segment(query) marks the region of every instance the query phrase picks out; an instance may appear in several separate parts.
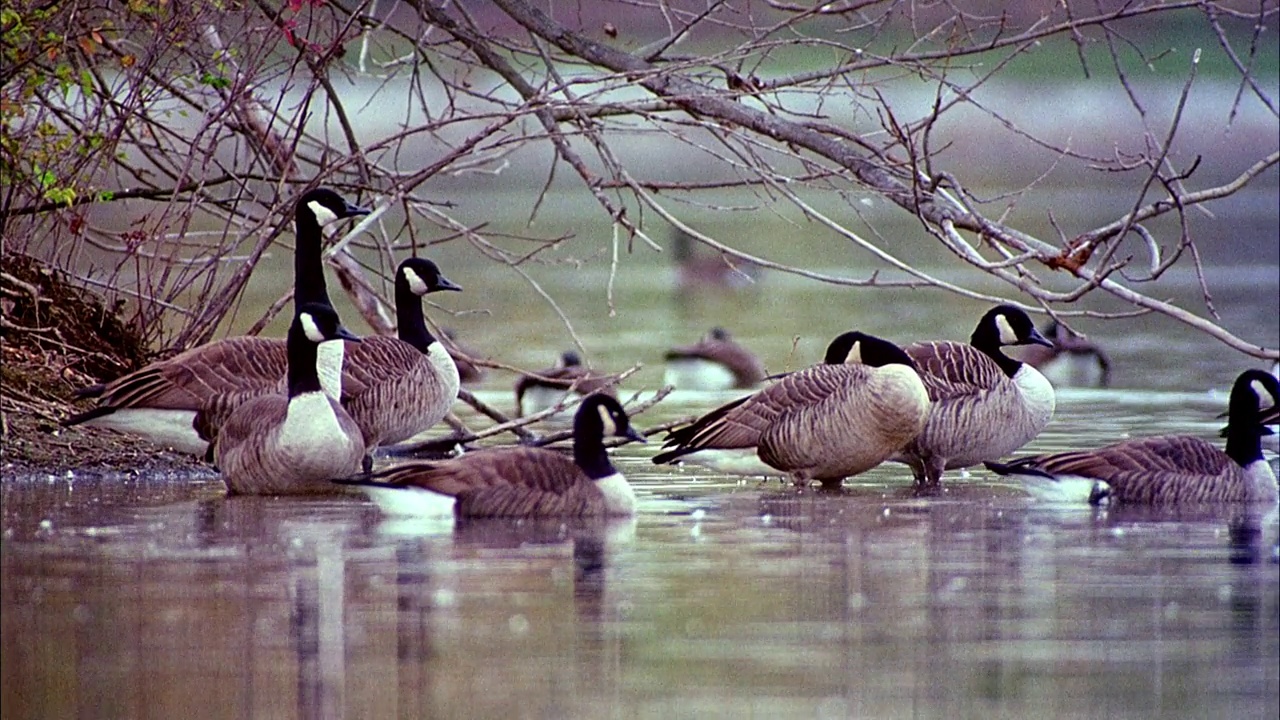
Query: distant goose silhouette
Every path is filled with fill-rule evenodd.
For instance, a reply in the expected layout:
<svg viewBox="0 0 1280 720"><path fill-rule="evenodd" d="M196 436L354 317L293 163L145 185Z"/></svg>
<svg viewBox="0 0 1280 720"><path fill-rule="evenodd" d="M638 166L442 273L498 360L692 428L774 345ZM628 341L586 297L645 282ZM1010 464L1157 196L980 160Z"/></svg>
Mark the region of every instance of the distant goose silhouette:
<svg viewBox="0 0 1280 720"><path fill-rule="evenodd" d="M517 417L522 417L540 412L556 405L566 398L572 387L575 395L584 396L595 393L602 393L616 398L616 389L613 376L593 372L583 365L577 352L565 351L555 366L521 376L514 385Z"/></svg>
<svg viewBox="0 0 1280 720"><path fill-rule="evenodd" d="M1097 449L1023 457L1008 463L986 462L991 471L1022 480L1027 490L1038 497L1052 501L1162 505L1188 503L1255 501L1275 502L1277 495L1276 477L1261 453L1261 438L1273 432L1264 426L1280 423L1280 380L1261 370L1247 370L1237 378L1230 394L1225 451L1202 439L1191 436L1163 436L1129 440Z"/></svg>
<svg viewBox="0 0 1280 720"><path fill-rule="evenodd" d="M695 344L675 347L665 354L666 365L664 382L677 388L699 390L721 390L735 388L750 388L759 384L765 377L763 364L753 353L732 338L726 329L715 327Z"/></svg>
<svg viewBox="0 0 1280 720"><path fill-rule="evenodd" d="M1108 387L1110 383L1111 363L1106 353L1095 343L1071 332L1055 320L1051 320L1043 329L1042 334L1053 343L1053 347L1038 345L1029 346L1020 355L1023 361L1038 369L1055 387Z"/></svg>
<svg viewBox="0 0 1280 720"><path fill-rule="evenodd" d="M607 434L644 442L644 437L632 427L625 411L615 398L595 393L583 401L575 414L573 456L548 448L517 447L482 450L444 461L417 461L401 464L367 477L344 481L359 487L387 514L405 516L430 516L451 515L461 518L502 517L521 518L606 516L629 516L635 513L636 499L632 487L611 462L602 441Z"/></svg>
<svg viewBox="0 0 1280 720"><path fill-rule="evenodd" d="M724 254L701 254L696 251L697 240L679 228L673 228L670 237L670 248L677 273L677 283L680 288L690 290L702 287L715 287L737 289L751 287L758 281L761 268L754 263Z"/></svg>

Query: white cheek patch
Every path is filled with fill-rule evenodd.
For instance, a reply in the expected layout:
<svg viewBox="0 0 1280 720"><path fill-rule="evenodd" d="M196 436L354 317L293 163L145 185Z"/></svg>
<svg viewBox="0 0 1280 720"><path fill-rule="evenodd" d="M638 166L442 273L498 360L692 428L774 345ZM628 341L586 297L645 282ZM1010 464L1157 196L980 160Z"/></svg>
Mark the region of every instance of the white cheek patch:
<svg viewBox="0 0 1280 720"><path fill-rule="evenodd" d="M404 268L404 274L410 289L415 295L426 295L429 291L429 287L415 271L409 268Z"/></svg>
<svg viewBox="0 0 1280 720"><path fill-rule="evenodd" d="M325 336L316 323L314 317L309 313L303 313L299 315L299 320L306 336L309 340L315 343L319 343L325 340Z"/></svg>
<svg viewBox="0 0 1280 720"><path fill-rule="evenodd" d="M845 364L863 364L862 353L862 345L861 341L855 341L846 356L845 360Z"/></svg>
<svg viewBox="0 0 1280 720"><path fill-rule="evenodd" d="M996 324L999 335L999 340L1002 345L1010 345L1017 344L1020 340L1018 334L1009 323L1008 318L1002 314L996 317Z"/></svg>
<svg viewBox="0 0 1280 720"><path fill-rule="evenodd" d="M317 220L318 224L323 227L339 219L338 215L331 210L326 206L316 201L310 201L307 206Z"/></svg>
<svg viewBox="0 0 1280 720"><path fill-rule="evenodd" d="M604 431L604 436L610 436L616 434L617 426L611 413L606 407L600 404L597 408Z"/></svg>
<svg viewBox="0 0 1280 720"><path fill-rule="evenodd" d="M1269 398L1271 394L1268 388L1259 380L1252 380L1250 383L1250 388L1258 398L1259 409L1263 410L1268 409L1263 398Z"/></svg>

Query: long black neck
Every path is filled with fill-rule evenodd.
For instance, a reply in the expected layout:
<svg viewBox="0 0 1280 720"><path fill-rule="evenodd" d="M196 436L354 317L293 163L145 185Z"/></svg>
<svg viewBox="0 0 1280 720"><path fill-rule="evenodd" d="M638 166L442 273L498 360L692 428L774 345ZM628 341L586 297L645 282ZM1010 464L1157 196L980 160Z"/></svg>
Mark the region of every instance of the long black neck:
<svg viewBox="0 0 1280 720"><path fill-rule="evenodd" d="M295 323L290 329L287 338L288 374L288 393L291 398L304 393L320 391L321 387L318 376L317 365L318 345L307 338L302 328Z"/></svg>
<svg viewBox="0 0 1280 720"><path fill-rule="evenodd" d="M311 210L301 205L296 212L296 230L294 264L295 289L294 293L295 307L308 303L319 303L331 305L323 272L322 257L323 236L320 225Z"/></svg>
<svg viewBox="0 0 1280 720"><path fill-rule="evenodd" d="M396 283L395 294L398 334L400 339L411 344L421 352L426 353L432 343L436 340L427 327L422 309L422 299L410 289L408 281L403 274L399 274Z"/></svg>
<svg viewBox="0 0 1280 720"><path fill-rule="evenodd" d="M1261 447L1261 437L1265 427L1260 424L1255 399L1237 398L1234 392L1229 405L1228 424L1226 430L1226 443L1225 452L1230 458L1242 467L1263 458Z"/></svg>
<svg viewBox="0 0 1280 720"><path fill-rule="evenodd" d="M997 330L990 323L982 322L971 336L970 344L974 347L990 357L999 365L1006 376L1013 377L1022 366L1022 363L1004 354Z"/></svg>
<svg viewBox="0 0 1280 720"><path fill-rule="evenodd" d="M603 444L603 427L597 411L593 408L581 409L575 418L574 437L574 458L577 465L593 480L599 480L617 472L611 463Z"/></svg>

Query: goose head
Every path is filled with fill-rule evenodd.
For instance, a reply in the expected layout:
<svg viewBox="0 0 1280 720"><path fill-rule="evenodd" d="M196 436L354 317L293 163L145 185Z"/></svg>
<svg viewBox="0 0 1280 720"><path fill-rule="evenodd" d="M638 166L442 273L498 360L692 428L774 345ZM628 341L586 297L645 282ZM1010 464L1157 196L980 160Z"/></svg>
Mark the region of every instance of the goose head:
<svg viewBox="0 0 1280 720"><path fill-rule="evenodd" d="M307 340L317 345L326 342L345 340L360 342L360 338L345 328L342 324L336 311L331 305L320 303L306 303L298 308L294 325L298 332Z"/></svg>
<svg viewBox="0 0 1280 720"><path fill-rule="evenodd" d="M828 364L863 364L875 367L880 367L891 364L901 364L915 369L916 365L902 348L886 340L858 331L849 331L838 336L828 345L823 363Z"/></svg>
<svg viewBox="0 0 1280 720"><path fill-rule="evenodd" d="M995 350L1003 346L1036 344L1051 348L1055 345L1036 329L1030 317L1021 309L1011 305L999 305L990 310L981 318L970 339L972 346L987 350Z"/></svg>
<svg viewBox="0 0 1280 720"><path fill-rule="evenodd" d="M398 286L403 282L408 289L415 295L420 296L433 292L442 291L462 291L462 287L453 282L443 275L438 266L432 261L424 258L412 257L404 260L398 267L396 281Z"/></svg>
<svg viewBox="0 0 1280 720"><path fill-rule="evenodd" d="M608 395L598 393L590 395L583 400L575 416L574 433L575 438L593 438L602 439L607 436L623 437L642 443L647 442L644 436L631 426L629 417L619 401Z"/></svg>
<svg viewBox="0 0 1280 720"><path fill-rule="evenodd" d="M297 202L296 213L299 223L311 221L322 228L342 219L370 214L370 209L350 203L332 189L322 187L308 191Z"/></svg>

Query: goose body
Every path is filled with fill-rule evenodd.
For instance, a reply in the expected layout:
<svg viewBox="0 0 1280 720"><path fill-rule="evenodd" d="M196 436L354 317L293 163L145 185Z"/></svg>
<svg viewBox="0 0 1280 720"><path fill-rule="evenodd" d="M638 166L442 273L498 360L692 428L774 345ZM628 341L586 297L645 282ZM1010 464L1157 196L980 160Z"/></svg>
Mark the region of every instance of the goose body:
<svg viewBox="0 0 1280 720"><path fill-rule="evenodd" d="M673 348L665 354L666 364L664 382L677 388L709 391L755 387L766 377L763 365L755 355L733 339L726 330L718 327L713 329L695 344Z"/></svg>
<svg viewBox="0 0 1280 720"><path fill-rule="evenodd" d="M1052 342L1053 346L1032 345L1020 354L1021 360L1035 367L1056 387L1108 387L1110 383L1111 363L1106 353L1097 344L1075 334L1056 321L1051 321L1041 333Z"/></svg>
<svg viewBox="0 0 1280 720"><path fill-rule="evenodd" d="M583 397L592 394L603 394L616 397L616 390L613 377L594 373L581 364L581 359L576 352L568 351L563 353L555 366L520 376L514 387L517 416L522 417L546 410L564 401L570 392Z"/></svg>
<svg viewBox="0 0 1280 720"><path fill-rule="evenodd" d="M932 404L927 423L917 437L892 459L910 465L918 486L939 486L944 470L967 467L1005 456L1036 437L1052 417L1056 395L1050 382L1033 367L1003 355L1001 346L1047 342L1022 310L1004 304L985 313L967 345L954 342L920 342L904 348L921 372Z"/></svg>
<svg viewBox="0 0 1280 720"><path fill-rule="evenodd" d="M217 428L237 406L254 397L267 393L282 394L287 390L287 354L283 340L255 337L237 337L217 341L187 350L171 358L159 361L105 384L88 387L76 394L97 399L95 408L64 421L65 426L82 424L142 435L158 445L205 456ZM318 303L329 304L321 267L322 230L337 221L369 213L367 209L353 205L331 190L321 187L304 194L295 205L297 248L295 255L295 304Z"/></svg>
<svg viewBox="0 0 1280 720"><path fill-rule="evenodd" d="M824 485L837 485L844 478L864 472L892 456L921 431L928 417L930 404L927 391L910 358L900 348L878 338L855 332L839 336L828 351L858 362L818 365L786 375L762 390L713 410L689 425L672 431L665 442L666 451L652 458L654 463L669 463L701 450L753 448L762 462L791 476L798 485L819 479Z"/></svg>
<svg viewBox="0 0 1280 720"><path fill-rule="evenodd" d="M1271 432L1265 425L1280 422L1280 381L1260 370L1249 370L1237 377L1231 392L1225 450L1194 436L1164 436L1130 440L1095 449L1025 457L1007 463L987 462L987 467L998 474L1019 478L1032 495L1052 501L1162 505L1189 503L1275 501L1277 497L1276 476L1262 455L1260 438Z"/></svg>
<svg viewBox="0 0 1280 720"><path fill-rule="evenodd" d="M645 438L632 428L627 415L616 399L595 393L584 400L575 415L573 456L548 448L519 447L482 450L445 461L420 461L401 464L360 480L347 481L360 487L385 512L392 515L451 515L461 518L501 517L524 518L554 517L623 516L634 515L636 502L633 489L610 461L602 441L607 433L643 442Z"/></svg>
<svg viewBox="0 0 1280 720"><path fill-rule="evenodd" d="M359 470L366 450L359 428L335 397L341 391L340 382L344 353L344 338L354 338L339 323L336 313L326 304L306 304L297 313L288 338L288 395L266 394L249 399L231 412L219 428L213 449L214 458L230 494L309 494L333 492L331 478L349 475Z"/></svg>

